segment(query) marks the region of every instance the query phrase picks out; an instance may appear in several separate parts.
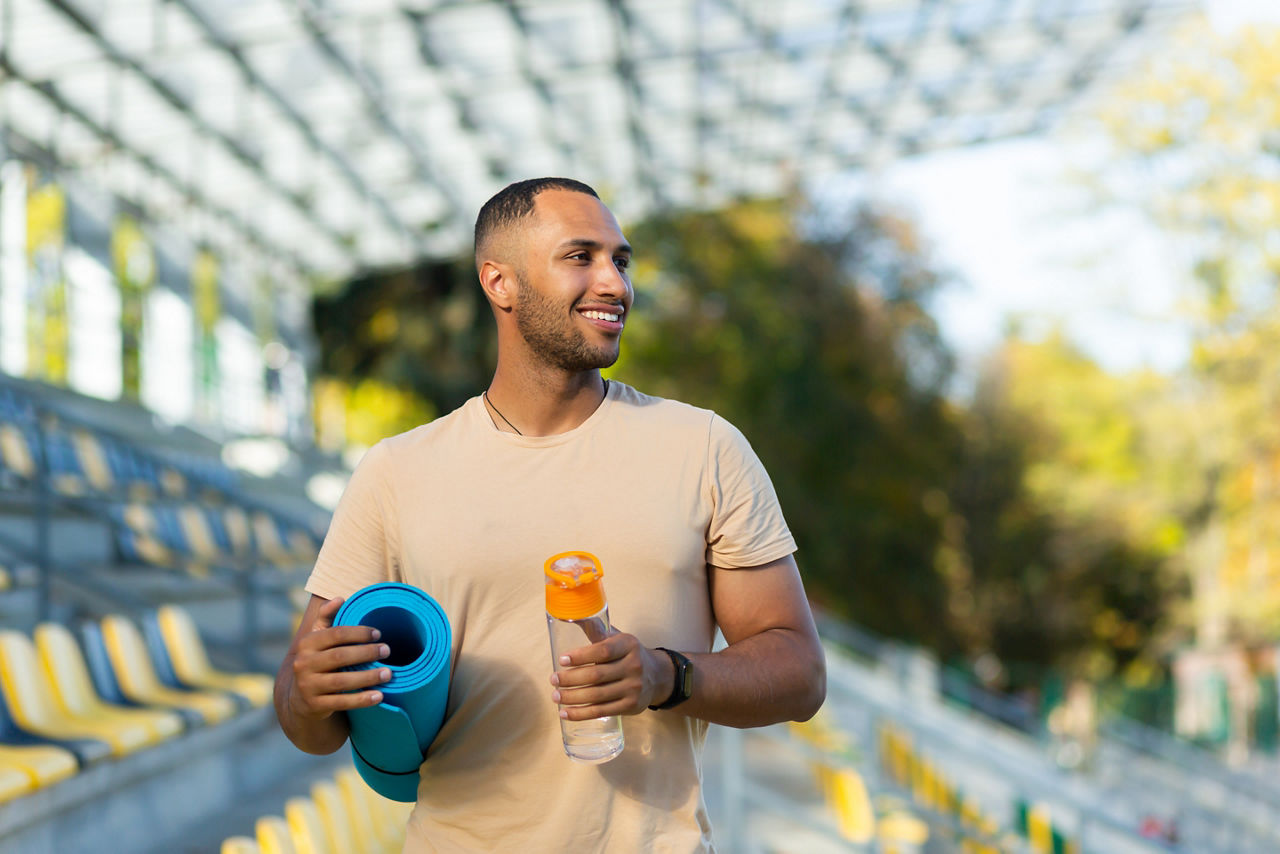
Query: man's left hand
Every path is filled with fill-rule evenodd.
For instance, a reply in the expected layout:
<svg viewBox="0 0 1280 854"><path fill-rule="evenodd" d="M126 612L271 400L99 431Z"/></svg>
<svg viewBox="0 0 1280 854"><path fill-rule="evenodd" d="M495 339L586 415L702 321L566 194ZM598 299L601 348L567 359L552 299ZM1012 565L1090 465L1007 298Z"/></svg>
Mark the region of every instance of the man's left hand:
<svg viewBox="0 0 1280 854"><path fill-rule="evenodd" d="M668 655L645 648L634 635L616 632L599 642L573 650L563 656L560 663L565 669L551 675L552 701L564 706L559 713L562 718L575 721L618 715L634 715L645 711L649 705L661 703L667 699L674 683L674 668Z"/></svg>

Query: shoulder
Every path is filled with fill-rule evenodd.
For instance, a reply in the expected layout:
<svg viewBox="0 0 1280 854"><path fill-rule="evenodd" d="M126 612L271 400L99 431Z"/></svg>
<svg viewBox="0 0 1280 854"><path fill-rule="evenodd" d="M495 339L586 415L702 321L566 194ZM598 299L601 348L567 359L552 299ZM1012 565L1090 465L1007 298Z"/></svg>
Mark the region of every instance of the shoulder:
<svg viewBox="0 0 1280 854"><path fill-rule="evenodd" d="M683 428L706 431L713 419L717 418L714 412L676 400L643 393L628 385L614 381L617 389L613 400L622 417L645 426L666 426L676 429Z"/></svg>
<svg viewBox="0 0 1280 854"><path fill-rule="evenodd" d="M741 431L727 419L712 410L672 399L646 394L622 383L617 383L618 391L615 399L623 418L648 430L667 430L701 440L709 449L724 448L750 448L749 442Z"/></svg>
<svg viewBox="0 0 1280 854"><path fill-rule="evenodd" d="M399 434L383 439L371 449L366 458L376 455L375 460L392 465L407 458L420 458L422 454L437 446L456 441L466 432L467 411L474 401L470 400L457 409L443 416Z"/></svg>

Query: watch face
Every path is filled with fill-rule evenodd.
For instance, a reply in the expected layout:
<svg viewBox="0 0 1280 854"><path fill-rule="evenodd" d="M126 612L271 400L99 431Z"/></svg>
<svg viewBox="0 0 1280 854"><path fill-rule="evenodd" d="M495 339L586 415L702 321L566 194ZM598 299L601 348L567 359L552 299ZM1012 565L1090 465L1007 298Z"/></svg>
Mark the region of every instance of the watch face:
<svg viewBox="0 0 1280 854"><path fill-rule="evenodd" d="M691 697L692 691L692 687L693 669L690 663L686 661L682 668L682 676L680 688L682 695L686 698Z"/></svg>

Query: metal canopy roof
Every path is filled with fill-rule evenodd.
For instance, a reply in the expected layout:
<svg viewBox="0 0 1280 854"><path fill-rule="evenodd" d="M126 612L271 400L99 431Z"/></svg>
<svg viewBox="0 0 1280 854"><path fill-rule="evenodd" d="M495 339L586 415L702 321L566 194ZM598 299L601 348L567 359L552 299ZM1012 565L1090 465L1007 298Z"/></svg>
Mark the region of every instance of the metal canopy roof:
<svg viewBox="0 0 1280 854"><path fill-rule="evenodd" d="M124 202L154 222L172 225L224 252L329 277L456 252L468 245L473 216L484 199L511 180L545 174L573 175L597 186L624 221L659 206L713 206L737 195L766 194L913 153L1045 130L1092 81L1134 60L1138 34L1160 29L1196 4L1191 0L598 0L0 0L0 123L13 150L31 152Z"/></svg>

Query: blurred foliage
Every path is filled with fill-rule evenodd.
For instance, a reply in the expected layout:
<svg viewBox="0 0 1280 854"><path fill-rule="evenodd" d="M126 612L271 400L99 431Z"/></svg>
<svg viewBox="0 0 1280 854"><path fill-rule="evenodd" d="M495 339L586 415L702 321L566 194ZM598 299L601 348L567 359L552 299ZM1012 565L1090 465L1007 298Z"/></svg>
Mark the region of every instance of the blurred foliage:
<svg viewBox="0 0 1280 854"><path fill-rule="evenodd" d="M385 437L403 432L433 419L437 413L433 406L418 394L374 379L364 379L352 382L330 378L319 378L313 384L312 393L318 446L326 450L339 452L349 447L368 448Z"/></svg>
<svg viewBox="0 0 1280 854"><path fill-rule="evenodd" d="M1100 118L1106 142L1096 183L1102 197L1145 212L1153 223L1177 239L1197 287L1189 301L1188 316L1196 331L1196 344L1190 369L1157 405L1183 413L1165 424L1183 454L1174 488L1185 499L1194 493L1201 505L1185 525L1187 568L1195 593L1186 620L1200 642L1211 645L1229 640L1263 643L1280 635L1280 278L1280 28L1258 26L1219 36L1201 20L1181 33L1176 44L1113 93ZM1139 478L1149 478L1152 469L1143 467Z"/></svg>
<svg viewBox="0 0 1280 854"><path fill-rule="evenodd" d="M1177 409L1165 407L1171 381L1149 373L1117 378L1100 369L1057 334L1040 343L1011 338L987 365L968 415L967 458L960 489L969 527L969 557L978 568L978 625L992 625L996 634L987 644L1005 661L1041 672L1051 664L1094 679L1106 678L1133 666L1147 667L1166 647L1173 611L1184 591L1179 570L1186 527L1198 511L1201 498L1187 488L1185 448L1176 444L1185 434L1169 427L1183 417Z"/></svg>
<svg viewBox="0 0 1280 854"><path fill-rule="evenodd" d="M369 275L351 282L338 293L314 300L312 314L320 349L319 376L353 385L372 379L415 396L426 407L437 412L450 412L486 385L496 358L496 342L490 310L476 284L470 258L446 263L431 263L409 270Z"/></svg>

